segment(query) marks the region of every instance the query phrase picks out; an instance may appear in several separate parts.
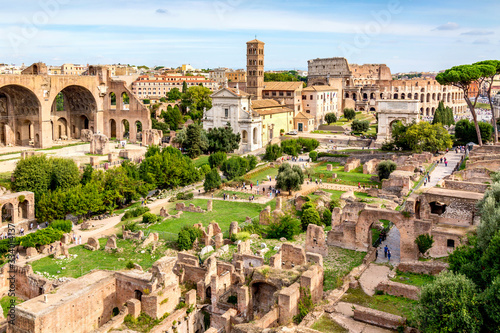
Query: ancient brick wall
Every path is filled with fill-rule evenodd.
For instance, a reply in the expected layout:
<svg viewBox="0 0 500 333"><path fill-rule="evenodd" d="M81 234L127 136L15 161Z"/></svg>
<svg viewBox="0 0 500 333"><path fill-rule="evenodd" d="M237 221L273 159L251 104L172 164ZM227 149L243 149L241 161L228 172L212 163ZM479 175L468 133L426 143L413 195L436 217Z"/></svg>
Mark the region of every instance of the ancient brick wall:
<svg viewBox="0 0 500 333"><path fill-rule="evenodd" d="M279 317L279 321L280 325L285 325L291 322L293 318L298 312L298 301L300 298L300 284L296 282L290 286L281 290L278 295Z"/></svg>
<svg viewBox="0 0 500 333"><path fill-rule="evenodd" d="M439 261L411 261L407 262L403 262L398 265L397 269L403 272L407 272L419 274L437 275L438 274L449 267L449 264Z"/></svg>
<svg viewBox="0 0 500 333"><path fill-rule="evenodd" d="M394 315L389 313L367 308L355 304L354 310L354 314L353 319L359 321L386 328L395 330L400 326L404 326L406 319L402 317Z"/></svg>
<svg viewBox="0 0 500 333"><path fill-rule="evenodd" d="M299 246L295 246L288 243L282 245L280 250L281 254L282 268L285 269L290 269L298 265L303 265L306 261L306 257L304 249Z"/></svg>
<svg viewBox="0 0 500 333"><path fill-rule="evenodd" d="M419 300L420 290L418 287L406 284L389 281L382 281L377 285L376 290L382 291L387 294L400 297L403 297L414 300Z"/></svg>
<svg viewBox="0 0 500 333"><path fill-rule="evenodd" d="M489 184L470 182L463 181L445 180L444 183L444 187L448 189L454 190L471 191L469 192L485 193L486 191L490 186Z"/></svg>

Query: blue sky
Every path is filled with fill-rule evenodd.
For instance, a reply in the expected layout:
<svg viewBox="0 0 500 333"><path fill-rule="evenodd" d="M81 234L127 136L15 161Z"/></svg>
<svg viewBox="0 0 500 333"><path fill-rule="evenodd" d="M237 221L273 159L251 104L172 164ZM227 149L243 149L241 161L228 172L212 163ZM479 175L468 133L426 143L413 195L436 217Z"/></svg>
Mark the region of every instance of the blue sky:
<svg viewBox="0 0 500 333"><path fill-rule="evenodd" d="M0 62L21 64L42 61L52 65L66 63L121 63L174 66L188 63L198 68L230 67L242 69L245 65L246 42L256 37L265 42L265 69L307 69L307 59L328 57L346 57L350 63L386 63L393 72L417 70L440 70L457 64L468 63L491 58L500 59L500 2L496 0L471 1L387 0L316 1L312 2L291 0L270 1L252 0L176 0L168 1L146 0L18 0L3 3L0 15Z"/></svg>

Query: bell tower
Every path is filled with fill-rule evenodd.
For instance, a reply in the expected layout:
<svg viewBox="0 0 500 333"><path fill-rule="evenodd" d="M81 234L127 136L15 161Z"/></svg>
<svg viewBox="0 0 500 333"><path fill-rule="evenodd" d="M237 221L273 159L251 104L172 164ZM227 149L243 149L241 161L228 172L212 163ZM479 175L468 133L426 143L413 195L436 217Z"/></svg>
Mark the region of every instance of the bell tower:
<svg viewBox="0 0 500 333"><path fill-rule="evenodd" d="M262 99L262 93L264 85L264 43L256 39L247 42L247 87L246 92L255 96L252 98L258 100Z"/></svg>

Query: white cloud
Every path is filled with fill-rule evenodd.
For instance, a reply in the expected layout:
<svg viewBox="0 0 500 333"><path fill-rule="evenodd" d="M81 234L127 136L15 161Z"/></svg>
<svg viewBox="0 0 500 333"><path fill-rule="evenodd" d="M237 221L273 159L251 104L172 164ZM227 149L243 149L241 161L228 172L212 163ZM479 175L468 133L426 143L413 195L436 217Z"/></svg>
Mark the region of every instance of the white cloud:
<svg viewBox="0 0 500 333"><path fill-rule="evenodd" d="M439 26L432 30L456 30L460 28L460 25L457 23L453 22L449 22L445 24Z"/></svg>
<svg viewBox="0 0 500 333"><path fill-rule="evenodd" d="M494 31L478 30L473 30L471 31L470 31L462 33L462 35L469 35L478 36L489 35L493 35L494 33Z"/></svg>

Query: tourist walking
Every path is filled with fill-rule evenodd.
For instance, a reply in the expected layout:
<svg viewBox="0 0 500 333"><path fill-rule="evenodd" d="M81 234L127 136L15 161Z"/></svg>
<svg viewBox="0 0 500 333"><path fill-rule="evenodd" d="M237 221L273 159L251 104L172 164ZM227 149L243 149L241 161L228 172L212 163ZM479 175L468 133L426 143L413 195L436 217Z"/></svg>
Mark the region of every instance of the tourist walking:
<svg viewBox="0 0 500 333"><path fill-rule="evenodd" d="M391 257L391 253L389 249L387 253L388 261L390 261Z"/></svg>
<svg viewBox="0 0 500 333"><path fill-rule="evenodd" d="M385 245L384 250L384 257L387 257L388 251L388 247L389 246Z"/></svg>

